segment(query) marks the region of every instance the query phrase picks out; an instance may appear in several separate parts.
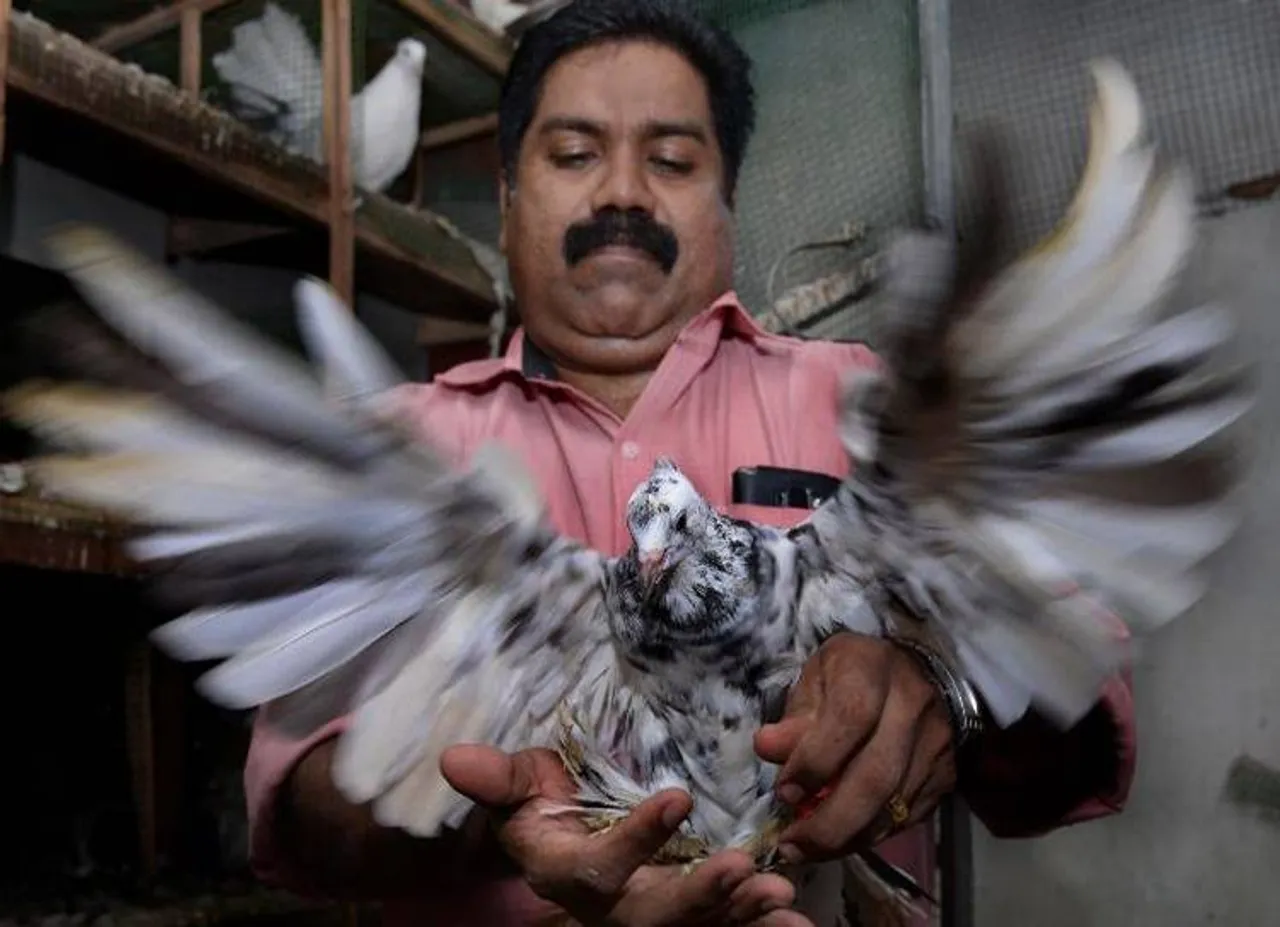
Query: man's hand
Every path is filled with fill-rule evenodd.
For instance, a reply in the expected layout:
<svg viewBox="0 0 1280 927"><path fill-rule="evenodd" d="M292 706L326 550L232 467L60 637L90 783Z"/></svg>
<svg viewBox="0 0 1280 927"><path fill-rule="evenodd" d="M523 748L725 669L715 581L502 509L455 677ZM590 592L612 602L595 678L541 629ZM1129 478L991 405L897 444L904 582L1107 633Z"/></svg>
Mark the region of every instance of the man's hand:
<svg viewBox="0 0 1280 927"><path fill-rule="evenodd" d="M754 927L813 927L809 920L786 909L794 900L794 886L780 876L756 874L748 856L735 852L719 853L685 876L679 867L644 865L678 827L691 808L688 794L673 789L652 797L607 833L592 835L574 815L550 817L541 812L549 805L571 799L575 790L559 759L551 750L532 749L509 755L485 746L457 746L444 753L442 771L452 786L491 813L502 846L539 896L562 907L576 922L592 927L694 927L698 925L750 925Z"/></svg>
<svg viewBox="0 0 1280 927"><path fill-rule="evenodd" d="M956 782L951 723L940 695L913 656L887 640L845 632L829 639L807 663L798 682L790 693L783 719L758 731L755 746L762 758L781 765L777 794L788 804L803 805L830 789L811 815L790 826L781 836L785 858L816 860L844 855L856 847L871 845L927 816Z"/></svg>

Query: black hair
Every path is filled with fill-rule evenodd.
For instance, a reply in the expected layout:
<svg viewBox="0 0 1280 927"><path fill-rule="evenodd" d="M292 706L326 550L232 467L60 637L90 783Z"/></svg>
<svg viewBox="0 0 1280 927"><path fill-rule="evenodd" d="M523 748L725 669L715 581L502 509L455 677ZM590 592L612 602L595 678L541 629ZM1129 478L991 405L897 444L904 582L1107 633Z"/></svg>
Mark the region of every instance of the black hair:
<svg viewBox="0 0 1280 927"><path fill-rule="evenodd" d="M524 34L512 58L501 89L498 132L502 171L509 185L513 183L522 142L533 118L547 71L563 56L596 43L644 39L667 45L684 56L698 70L706 83L716 134L724 165L726 196L731 201L756 117L750 58L728 32L698 16L683 0L575 0Z"/></svg>

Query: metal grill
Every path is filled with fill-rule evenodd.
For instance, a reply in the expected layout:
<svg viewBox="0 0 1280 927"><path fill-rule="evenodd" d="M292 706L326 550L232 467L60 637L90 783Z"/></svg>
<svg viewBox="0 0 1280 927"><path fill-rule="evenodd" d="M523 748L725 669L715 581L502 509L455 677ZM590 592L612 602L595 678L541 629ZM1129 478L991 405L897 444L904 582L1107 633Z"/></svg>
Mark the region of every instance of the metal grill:
<svg viewBox="0 0 1280 927"><path fill-rule="evenodd" d="M1087 107L1093 91L1086 63L1093 57L1112 55L1131 71L1143 96L1151 135L1166 155L1182 159L1193 168L1206 211L1237 208L1243 203L1223 195L1227 186L1280 170L1280 3L1275 0L1128 0L970 0L952 5L953 90L956 116L957 195L961 230L971 210L969 157L964 144L966 130L988 120L1002 128L1013 155L1011 189L1017 206L1011 246L1021 248L1048 230L1061 214L1078 179L1084 160Z"/></svg>
<svg viewBox="0 0 1280 927"><path fill-rule="evenodd" d="M732 31L754 60L759 124L741 176L737 214L738 231L736 281L740 296L756 314L768 309L767 281L771 268L788 250L803 243L835 237L853 221L869 227L868 247L873 250L882 232L918 217L922 201L916 2L902 0L699 0L697 7ZM774 296L794 285L852 269L866 252L836 248L799 254L778 271ZM870 299L829 317L807 330L812 335L874 339L875 301Z"/></svg>

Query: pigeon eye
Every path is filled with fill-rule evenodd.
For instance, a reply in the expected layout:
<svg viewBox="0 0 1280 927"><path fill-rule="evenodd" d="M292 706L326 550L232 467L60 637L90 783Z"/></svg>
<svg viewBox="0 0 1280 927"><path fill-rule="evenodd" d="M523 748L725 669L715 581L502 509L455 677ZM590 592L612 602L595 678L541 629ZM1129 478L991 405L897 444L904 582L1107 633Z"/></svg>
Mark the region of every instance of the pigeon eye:
<svg viewBox="0 0 1280 927"><path fill-rule="evenodd" d="M673 526L676 531L681 532L685 531L687 524L687 512L681 512L674 521Z"/></svg>

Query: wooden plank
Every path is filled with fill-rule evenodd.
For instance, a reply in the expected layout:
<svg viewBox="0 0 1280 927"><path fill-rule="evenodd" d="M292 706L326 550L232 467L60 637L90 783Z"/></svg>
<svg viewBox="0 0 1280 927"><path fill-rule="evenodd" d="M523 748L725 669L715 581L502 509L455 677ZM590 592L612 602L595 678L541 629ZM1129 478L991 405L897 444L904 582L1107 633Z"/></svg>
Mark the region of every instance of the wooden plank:
<svg viewBox="0 0 1280 927"><path fill-rule="evenodd" d="M509 65L513 47L511 42L493 33L469 12L450 0L396 0L397 4L424 23L436 36L495 76L504 76Z"/></svg>
<svg viewBox="0 0 1280 927"><path fill-rule="evenodd" d="M428 128L422 133L419 144L420 150L427 151L443 148L462 143L487 135L496 133L498 129L498 113L494 112L464 119L443 125Z"/></svg>
<svg viewBox="0 0 1280 927"><path fill-rule="evenodd" d="M64 116L74 117L184 166L201 177L289 215L327 226L330 219L328 185L323 167L283 150L225 112L181 92L162 78L144 74L29 15L17 11L11 19L9 89ZM357 243L379 275L415 273L446 288L428 301L440 303L440 314L462 313L485 319L494 309L491 284L464 242L458 240L428 212L411 210L379 194L367 194L354 220ZM394 287L421 295L422 284Z"/></svg>
<svg viewBox="0 0 1280 927"><path fill-rule="evenodd" d="M416 340L419 345L426 347L445 344L469 341L487 340L490 332L490 326L486 324L463 322L455 320L431 317L425 317L419 323Z"/></svg>
<svg viewBox="0 0 1280 927"><path fill-rule="evenodd" d="M153 723L152 654L149 642L145 640L133 641L126 652L124 687L125 735L136 818L136 836L143 874L150 880L158 872L155 740Z"/></svg>
<svg viewBox="0 0 1280 927"><path fill-rule="evenodd" d="M128 533L126 527L95 511L47 500L26 493L14 495L0 494L0 563L15 564L44 569L115 575L130 575L139 569L128 557L122 542Z"/></svg>
<svg viewBox="0 0 1280 927"><path fill-rule="evenodd" d="M349 307L354 307L354 194L352 173L350 136L351 128L351 16L349 0L323 0L322 30L324 95L323 110L323 131L329 175L329 276L331 285Z"/></svg>
<svg viewBox="0 0 1280 927"><path fill-rule="evenodd" d="M146 40L160 33L179 25L184 14L188 11L194 11L201 14L208 13L232 4L238 0L178 0L168 6L164 6L131 21L107 28L91 44L100 50L113 53Z"/></svg>
<svg viewBox="0 0 1280 927"><path fill-rule="evenodd" d="M180 28L180 74L181 86L183 90L197 97L200 93L202 70L202 30L203 12L196 7L186 7L181 11Z"/></svg>
<svg viewBox="0 0 1280 927"><path fill-rule="evenodd" d="M221 248L287 235L295 231L289 227L254 223L231 222L178 215L169 216L166 239L166 259L191 257L196 258Z"/></svg>
<svg viewBox="0 0 1280 927"><path fill-rule="evenodd" d="M458 341L426 346L428 375L432 379L461 364L484 359L489 356L489 342L487 338L462 341Z"/></svg>
<svg viewBox="0 0 1280 927"><path fill-rule="evenodd" d="M12 7L11 0L0 0L0 164L4 163L5 151L5 88L7 84L7 77L9 53L9 40Z"/></svg>

